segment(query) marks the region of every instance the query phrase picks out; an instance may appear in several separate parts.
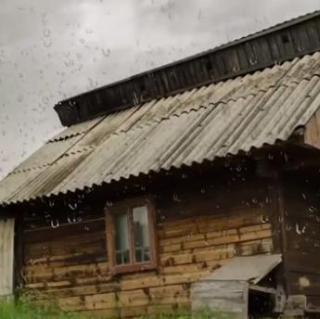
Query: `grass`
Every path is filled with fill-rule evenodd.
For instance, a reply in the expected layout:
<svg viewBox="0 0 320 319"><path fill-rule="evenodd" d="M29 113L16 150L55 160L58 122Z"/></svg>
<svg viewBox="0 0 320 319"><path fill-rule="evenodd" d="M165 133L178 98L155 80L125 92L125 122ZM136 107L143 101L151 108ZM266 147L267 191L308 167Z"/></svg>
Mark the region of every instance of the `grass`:
<svg viewBox="0 0 320 319"><path fill-rule="evenodd" d="M232 319L233 317L232 315L225 313L224 313L217 311L211 311L207 310L209 311L202 311L195 313L191 314L190 312L181 313L169 314L171 315L166 314L160 315L155 318L158 319Z"/></svg>
<svg viewBox="0 0 320 319"><path fill-rule="evenodd" d="M55 307L44 307L34 306L28 303L20 301L16 303L10 302L0 302L0 318L3 319L63 319L90 319L90 317L72 313L68 313L60 311Z"/></svg>
<svg viewBox="0 0 320 319"><path fill-rule="evenodd" d="M68 313L60 311L57 307L53 306L35 306L28 302L22 301L16 302L0 302L0 318L3 319L70 319L97 319L97 317L87 315L87 316L76 313ZM205 311L194 314L191 316L190 312L170 314L166 314L154 316L152 316L152 319L219 319L231 319L230 315L225 314L218 312L214 312ZM140 319L150 319L144 316Z"/></svg>

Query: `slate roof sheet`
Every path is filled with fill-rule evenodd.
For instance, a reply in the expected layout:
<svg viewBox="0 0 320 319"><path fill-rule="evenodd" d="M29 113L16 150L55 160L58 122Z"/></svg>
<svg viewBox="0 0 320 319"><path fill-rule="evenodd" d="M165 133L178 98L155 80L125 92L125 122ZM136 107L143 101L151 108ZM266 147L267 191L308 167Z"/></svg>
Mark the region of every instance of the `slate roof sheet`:
<svg viewBox="0 0 320 319"><path fill-rule="evenodd" d="M72 192L96 185L127 179L133 176L188 166L232 154L236 154L241 151L246 152L253 148L259 148L266 144L272 145L279 140L286 141L297 127L304 126L320 106L320 53L318 52L273 67L237 78L187 91L177 95L153 101L69 127L48 142L28 159L20 165L0 183L0 204L6 204L26 201L40 197Z"/></svg>

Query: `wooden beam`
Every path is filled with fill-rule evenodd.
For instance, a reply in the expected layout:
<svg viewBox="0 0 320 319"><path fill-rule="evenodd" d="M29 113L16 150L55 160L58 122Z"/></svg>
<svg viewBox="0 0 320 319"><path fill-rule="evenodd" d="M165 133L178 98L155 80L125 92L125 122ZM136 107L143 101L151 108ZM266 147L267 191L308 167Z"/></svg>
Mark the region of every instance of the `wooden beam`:
<svg viewBox="0 0 320 319"><path fill-rule="evenodd" d="M311 118L307 124L306 125L304 131L304 143L313 147L320 149L320 110L318 110Z"/></svg>
<svg viewBox="0 0 320 319"><path fill-rule="evenodd" d="M265 287L257 285L249 285L249 290L252 290L265 293L276 295L277 292L276 289L267 287Z"/></svg>

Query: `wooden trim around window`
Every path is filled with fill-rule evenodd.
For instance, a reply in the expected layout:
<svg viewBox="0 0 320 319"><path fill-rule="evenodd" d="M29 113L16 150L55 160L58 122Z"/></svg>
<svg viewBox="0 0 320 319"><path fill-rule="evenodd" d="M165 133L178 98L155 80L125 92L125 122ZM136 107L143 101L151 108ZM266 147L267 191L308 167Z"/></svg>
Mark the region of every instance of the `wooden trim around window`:
<svg viewBox="0 0 320 319"><path fill-rule="evenodd" d="M154 204L151 198L146 197L135 198L122 201L110 207L105 207L106 221L106 235L108 259L110 267L110 271L112 275L124 273L138 272L146 270L151 270L157 268L158 264L158 247L156 227L156 217ZM126 211L132 211L133 207L146 206L148 213L149 230L150 240L150 261L144 262L134 262L135 257L134 254L134 242L132 236L133 232L132 225L132 221L129 222L129 231L130 263L123 265L116 265L115 240L115 218L116 214L124 213Z"/></svg>

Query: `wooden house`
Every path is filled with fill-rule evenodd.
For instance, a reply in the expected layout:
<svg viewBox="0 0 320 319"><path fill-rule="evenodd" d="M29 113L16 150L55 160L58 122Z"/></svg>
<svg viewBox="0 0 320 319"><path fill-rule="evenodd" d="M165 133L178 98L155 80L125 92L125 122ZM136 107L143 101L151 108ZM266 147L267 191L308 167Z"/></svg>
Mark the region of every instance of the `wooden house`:
<svg viewBox="0 0 320 319"><path fill-rule="evenodd" d="M25 294L36 296L37 301L55 300L63 310L125 318L187 310L208 309L229 312L235 319L271 315L319 316L320 304L320 112L320 12L314 12L184 60L152 70L61 102L54 107L66 129L47 143L0 182L0 295Z"/></svg>

